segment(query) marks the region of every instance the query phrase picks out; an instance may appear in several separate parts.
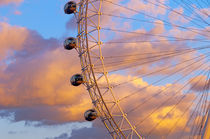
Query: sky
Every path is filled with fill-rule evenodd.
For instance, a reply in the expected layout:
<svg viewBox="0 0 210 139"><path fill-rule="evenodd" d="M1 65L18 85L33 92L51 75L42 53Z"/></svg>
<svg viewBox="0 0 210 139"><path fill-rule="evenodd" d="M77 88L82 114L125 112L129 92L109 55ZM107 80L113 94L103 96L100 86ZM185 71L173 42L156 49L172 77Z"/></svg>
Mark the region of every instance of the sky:
<svg viewBox="0 0 210 139"><path fill-rule="evenodd" d="M104 43L102 49L107 71L109 71L109 77L111 85L115 85L124 82L128 82L123 86L113 88L116 99L126 98L126 100L119 103L124 111L130 111L128 117L133 125L137 121L141 121L145 117L149 117L138 128L144 136L148 135L149 129L157 125L159 126L158 130L154 130L151 135L151 139L156 137L160 138L164 136L168 128L172 128L177 123L177 127L172 132L173 139L181 132L180 130L187 122L191 113L196 108L194 107L183 115L185 109L192 104L198 104L197 96L203 91L205 92L206 81L209 80L208 71L209 71L208 52L209 48L201 49L182 55L178 55L174 58L166 58L147 64L142 64L140 68L133 66L155 59L152 54L159 55L164 52L172 52L178 49L194 48L204 46L209 46L209 26L203 20L209 23L209 17L205 16L210 13L208 2L204 0L203 3L187 3L195 8L190 10L191 7L184 8L175 2L166 0L158 0L158 2L168 5L169 9L163 8L162 6L142 0L113 0L112 3L108 2L104 2L102 8L103 15L101 19L101 39ZM63 48L63 41L70 36L76 37L77 33L76 21L74 16L64 14L63 8L67 0L0 0L0 135L2 139L81 139L90 137L87 139L110 138L105 128L99 119L93 122L86 122L82 114L88 109L92 108L91 100L85 86L76 87L70 86L69 79L73 74L81 72L80 62L77 51L65 51ZM141 108L137 107L139 103L160 91L161 90L167 90L165 94L161 94L155 97ZM146 116L158 105L165 101L165 97L172 97L176 95L176 98L166 103L162 106L150 116ZM140 75L160 70L169 66L171 68L159 73L155 72L152 77L147 76L139 78ZM100 88L105 88L107 84L105 77L103 75L98 82ZM101 65L97 59L91 58L96 67L95 71L101 72ZM181 69L184 70L156 84L155 81L170 75ZM107 91L104 95L105 100L113 101L111 92ZM186 90L177 91L185 82L189 82ZM194 124L191 120L185 131L186 136L190 132L188 127L193 126ZM117 3L135 10L129 10L112 4ZM113 104L113 113L119 113L119 109ZM97 54L99 48L93 48L91 52ZM185 41L173 41L180 38L189 39ZM90 45L94 45L94 40L90 38ZM198 120L200 115L191 118ZM134 68L122 70L128 66ZM199 16L195 14L198 7ZM190 68L184 69L186 65L190 65ZM97 37L97 33L93 32L92 35ZM93 21L97 24L97 20L93 17ZM124 56L117 59L114 58L118 56ZM196 57L200 58L200 61L196 61ZM184 96L184 101L179 102ZM184 76L186 78L176 80ZM137 109L132 111L133 106ZM140 89L146 87L145 91ZM193 57L193 61L188 60ZM101 74L96 75L98 78ZM209 98L207 102L209 105Z"/></svg>

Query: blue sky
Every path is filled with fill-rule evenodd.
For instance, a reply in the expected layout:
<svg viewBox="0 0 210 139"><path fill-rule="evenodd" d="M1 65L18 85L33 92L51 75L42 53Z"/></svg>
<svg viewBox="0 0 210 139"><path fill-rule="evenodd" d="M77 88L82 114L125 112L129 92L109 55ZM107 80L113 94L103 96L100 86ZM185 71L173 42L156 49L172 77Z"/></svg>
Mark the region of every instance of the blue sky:
<svg viewBox="0 0 210 139"><path fill-rule="evenodd" d="M66 1L62 0L44 0L46 1L40 0L27 0L29 1L25 1L19 5L17 5L11 4L7 6L3 6L0 8L0 12L1 20L4 18L2 17L7 18L7 22L12 25L16 25L24 27L27 27L28 29L35 30L41 34L44 38L56 37L57 38L62 37L66 31L66 23L72 15L65 15L63 11L63 5L64 5ZM20 11L21 13L22 14L18 15L13 14L17 11Z"/></svg>

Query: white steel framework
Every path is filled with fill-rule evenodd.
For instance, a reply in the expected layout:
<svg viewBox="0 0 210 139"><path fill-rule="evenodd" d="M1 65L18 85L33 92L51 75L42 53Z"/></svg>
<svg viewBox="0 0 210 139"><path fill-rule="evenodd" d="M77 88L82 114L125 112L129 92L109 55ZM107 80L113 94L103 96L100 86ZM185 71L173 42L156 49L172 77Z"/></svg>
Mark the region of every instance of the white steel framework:
<svg viewBox="0 0 210 139"><path fill-rule="evenodd" d="M100 19L102 14L101 8L102 4L102 0L83 0L78 4L79 8L77 20L78 22L78 50L81 61L82 73L84 77L85 82L85 86L86 86L95 108L98 112L101 119L107 129L113 138L127 138L131 139L134 138L138 138L143 139L140 135L136 130L136 129L129 121L126 114L123 111L119 104L119 100L117 100L113 92L112 87L109 82L108 73L104 65L102 50L101 46L102 44L100 40ZM94 71L94 66L97 62L102 64L102 71L98 72ZM98 85L98 81L103 78L106 80L106 86L101 87ZM112 97L111 100L105 101L103 95L108 94ZM89 39L93 39L97 43L89 45ZM112 109L116 109L121 113L116 115L115 115ZM98 20L97 21L93 21L92 17L93 18ZM90 11L89 6L93 7ZM99 53L95 53L96 50ZM91 50L94 49L94 52ZM94 56L94 61L93 58L93 54Z"/></svg>

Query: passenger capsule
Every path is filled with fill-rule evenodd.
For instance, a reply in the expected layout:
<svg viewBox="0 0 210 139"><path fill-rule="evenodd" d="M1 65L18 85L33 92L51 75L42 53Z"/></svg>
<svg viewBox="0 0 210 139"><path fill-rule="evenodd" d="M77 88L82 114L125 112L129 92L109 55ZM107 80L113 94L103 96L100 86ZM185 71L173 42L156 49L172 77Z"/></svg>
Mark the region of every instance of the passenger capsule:
<svg viewBox="0 0 210 139"><path fill-rule="evenodd" d="M75 2L73 1L69 1L71 2L66 3L64 7L64 12L67 14L71 14L76 12L76 8L77 6Z"/></svg>
<svg viewBox="0 0 210 139"><path fill-rule="evenodd" d="M97 112L95 111L97 110L91 109L89 110L87 110L84 114L84 116L87 121L91 121L95 120L98 116Z"/></svg>
<svg viewBox="0 0 210 139"><path fill-rule="evenodd" d="M76 48L76 38L71 37L67 38L64 42L64 48L68 50L72 50L72 49Z"/></svg>
<svg viewBox="0 0 210 139"><path fill-rule="evenodd" d="M81 74L76 74L72 76L70 81L73 86L78 86L82 84L84 82L83 77Z"/></svg>

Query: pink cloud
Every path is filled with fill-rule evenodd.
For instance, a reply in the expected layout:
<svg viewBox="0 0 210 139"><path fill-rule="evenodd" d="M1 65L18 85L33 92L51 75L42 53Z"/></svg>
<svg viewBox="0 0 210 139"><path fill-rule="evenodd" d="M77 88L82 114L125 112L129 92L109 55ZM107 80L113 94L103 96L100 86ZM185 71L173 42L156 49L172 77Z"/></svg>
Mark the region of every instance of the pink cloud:
<svg viewBox="0 0 210 139"><path fill-rule="evenodd" d="M187 23L191 21L191 20L193 20L188 17L184 17L187 15L184 15L184 9L182 7L178 7L180 8L172 9L174 10L169 13L169 18L170 22L175 23L176 22L183 23Z"/></svg>
<svg viewBox="0 0 210 139"><path fill-rule="evenodd" d="M0 106L4 108L16 108L16 114L15 120L41 121L43 119L60 123L70 121L82 120L84 111L92 107L88 98L88 95L82 87L77 88L70 86L69 79L74 73L78 73L80 72L78 55L73 51L71 55L60 46L59 41L55 39L44 39L36 32L28 30L28 29L16 26L12 26L6 23L1 23L0 40L0 45L2 46L0 49L1 56L0 63L0 75L1 79L0 90ZM51 113L51 115L45 114L39 116L34 113L46 112ZM31 111L34 115L24 115L24 111ZM14 62L8 64L4 63L10 59L14 60ZM50 108L54 106L54 110Z"/></svg>
<svg viewBox="0 0 210 139"><path fill-rule="evenodd" d="M208 80L207 76L201 75L198 76L193 78L193 82L191 84L192 88L191 86L191 89L196 91L201 92L205 90L208 91L209 89L208 85L209 83L209 78ZM200 80L202 81L199 81Z"/></svg>
<svg viewBox="0 0 210 139"><path fill-rule="evenodd" d="M13 3L14 4L18 4L24 1L25 0L1 0L0 3L0 5L7 5Z"/></svg>
<svg viewBox="0 0 210 139"><path fill-rule="evenodd" d="M10 25L4 22L0 22L0 42L1 48L0 46L0 51L1 57L0 55L0 60L4 59L6 56L11 54L13 50L14 51L17 51L22 49L25 41L28 36L28 30L26 28L14 26L10 26Z"/></svg>
<svg viewBox="0 0 210 139"><path fill-rule="evenodd" d="M19 11L15 11L14 14L16 15L20 15L23 14Z"/></svg>

